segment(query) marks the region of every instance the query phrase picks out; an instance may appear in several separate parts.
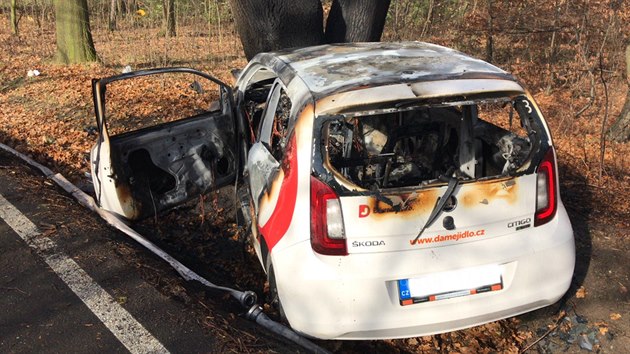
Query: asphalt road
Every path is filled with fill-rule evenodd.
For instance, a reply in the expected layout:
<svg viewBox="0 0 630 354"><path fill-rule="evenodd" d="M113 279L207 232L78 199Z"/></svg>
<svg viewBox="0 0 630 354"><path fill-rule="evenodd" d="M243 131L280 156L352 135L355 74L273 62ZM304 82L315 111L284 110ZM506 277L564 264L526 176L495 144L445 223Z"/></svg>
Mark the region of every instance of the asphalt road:
<svg viewBox="0 0 630 354"><path fill-rule="evenodd" d="M297 348L281 341L276 342L263 332L227 311L214 311L189 294L201 293L202 300L206 292L195 288L186 292L181 285L189 287L167 266L139 246L128 240L66 196L48 181L4 152L0 152L0 353L116 353L121 352L144 353L207 353L251 351L251 347L244 347L242 343L261 340L254 351L295 352ZM220 307L231 300L212 293L212 307ZM234 322L241 328L231 329Z"/></svg>

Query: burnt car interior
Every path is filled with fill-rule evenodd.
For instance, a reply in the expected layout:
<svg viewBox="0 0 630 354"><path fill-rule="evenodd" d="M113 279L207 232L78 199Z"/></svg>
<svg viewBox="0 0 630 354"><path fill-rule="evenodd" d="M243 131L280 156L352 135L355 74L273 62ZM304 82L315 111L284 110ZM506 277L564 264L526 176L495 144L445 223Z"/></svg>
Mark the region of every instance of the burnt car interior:
<svg viewBox="0 0 630 354"><path fill-rule="evenodd" d="M275 77L270 78L255 82L249 86L245 92L243 105L241 108L245 115L249 123L250 131L250 143L254 142L259 131L262 118L266 105L268 96L275 78Z"/></svg>
<svg viewBox="0 0 630 354"><path fill-rule="evenodd" d="M278 88L279 94L275 111L269 113L269 117L273 112L273 121L269 132L264 132L262 122L269 102L277 102L270 97L273 93L274 84L277 80L276 76L268 77L269 72L265 70L260 70L259 74L264 77L257 82L254 78L245 91L244 97L240 107L241 111L247 120L249 126L250 144L255 142L257 138L261 140L272 154L277 161L281 160L287 141L292 104L286 92L283 88ZM274 109L274 107L269 107L269 109ZM271 137L266 137L268 133Z"/></svg>
<svg viewBox="0 0 630 354"><path fill-rule="evenodd" d="M282 88L281 90L278 104L275 110L273 124L271 140L271 153L277 161L281 161L282 159L287 142L290 118L290 113L292 104L288 96Z"/></svg>
<svg viewBox="0 0 630 354"><path fill-rule="evenodd" d="M434 183L452 177L462 181L512 175L530 161L541 145L542 130L532 126L536 124L523 98L514 101L508 98L500 99L494 98L487 100L420 105L403 109L393 108L343 114L344 118L331 120L323 126L324 147L327 153L328 166L359 187L368 190L417 186Z"/></svg>

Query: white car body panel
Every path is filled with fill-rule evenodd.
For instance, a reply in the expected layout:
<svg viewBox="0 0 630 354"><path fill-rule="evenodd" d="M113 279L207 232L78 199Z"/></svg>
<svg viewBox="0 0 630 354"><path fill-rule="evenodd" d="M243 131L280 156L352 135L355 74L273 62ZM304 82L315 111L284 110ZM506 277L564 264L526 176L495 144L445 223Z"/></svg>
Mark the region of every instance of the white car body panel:
<svg viewBox="0 0 630 354"><path fill-rule="evenodd" d="M410 209L398 212L377 212L376 204L380 204L382 209L390 207L372 197L361 196L349 197L341 197L349 253L360 253L401 251L419 248L433 248L500 237L513 232L515 227L508 227L509 223L524 220L522 226L532 227L535 207L535 194L528 192L535 188L536 177L525 175L517 178L464 184L458 187L455 192L459 204L453 211L443 213L444 216L450 216L455 220L456 230L446 230L439 221L427 228L416 244L410 244L423 226L438 198L443 194L446 187L434 188L407 193L407 200L388 198L405 205ZM497 210L503 210L501 216L497 215Z"/></svg>
<svg viewBox="0 0 630 354"><path fill-rule="evenodd" d="M575 261L573 234L564 209L559 209L561 217L541 227L531 228L493 239L454 244L442 247L414 249L402 252L386 252L335 257L314 254L307 241L278 252L273 259L276 269L288 267L292 270L276 280L283 307L292 328L311 336L328 339L366 339L399 338L432 334L465 328L515 315L552 304L560 298L569 286ZM396 280L417 277L421 275L493 264L503 266L503 289L499 291L403 306L399 304Z"/></svg>
<svg viewBox="0 0 630 354"><path fill-rule="evenodd" d="M91 150L90 158L91 164L91 175L95 178L97 183L93 183L95 193L100 203L101 208L105 209L118 215L129 215L133 216L135 213L134 209L127 203L122 203L118 196L118 192L115 186L115 182L111 175L112 170L110 157L110 147L108 139L104 139L104 141L94 146Z"/></svg>

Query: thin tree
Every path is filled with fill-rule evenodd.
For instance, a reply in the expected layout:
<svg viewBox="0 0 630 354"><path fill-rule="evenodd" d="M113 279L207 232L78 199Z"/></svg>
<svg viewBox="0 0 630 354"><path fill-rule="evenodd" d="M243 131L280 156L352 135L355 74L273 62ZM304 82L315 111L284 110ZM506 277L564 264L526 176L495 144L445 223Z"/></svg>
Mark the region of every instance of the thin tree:
<svg viewBox="0 0 630 354"><path fill-rule="evenodd" d="M12 33L17 36L18 34L18 28L17 7L16 0L11 0L10 7L10 18Z"/></svg>
<svg viewBox="0 0 630 354"><path fill-rule="evenodd" d="M165 25L166 35L170 37L176 37L176 29L175 6L175 0L163 0L163 8Z"/></svg>
<svg viewBox="0 0 630 354"><path fill-rule="evenodd" d="M609 129L607 135L610 140L621 142L630 141L630 43L626 47L625 55L626 63L626 70L627 90L625 103L620 115L614 124Z"/></svg>
<svg viewBox="0 0 630 354"><path fill-rule="evenodd" d="M487 23L488 27L487 31L486 52L486 56L485 60L490 63L492 63L494 58L494 36L493 38L494 30L494 16L493 1L491 0L487 0L488 12L488 19Z"/></svg>
<svg viewBox="0 0 630 354"><path fill-rule="evenodd" d="M111 0L110 3L110 7L108 25L108 29L111 31L115 31L117 26L117 17L118 5L119 5L117 0Z"/></svg>
<svg viewBox="0 0 630 354"><path fill-rule="evenodd" d="M57 46L56 61L67 64L71 63L90 62L98 60L94 46L90 28L87 0L54 0L56 28L56 42Z"/></svg>

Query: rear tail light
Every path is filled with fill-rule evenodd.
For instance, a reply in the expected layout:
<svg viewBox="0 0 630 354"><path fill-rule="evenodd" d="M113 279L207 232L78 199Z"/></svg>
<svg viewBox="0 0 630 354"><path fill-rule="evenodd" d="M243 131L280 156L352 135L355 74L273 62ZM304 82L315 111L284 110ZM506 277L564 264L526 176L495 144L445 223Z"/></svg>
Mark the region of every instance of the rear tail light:
<svg viewBox="0 0 630 354"><path fill-rule="evenodd" d="M311 177L311 243L313 250L320 254L329 255L348 255L340 202L338 197L331 187L314 177Z"/></svg>
<svg viewBox="0 0 630 354"><path fill-rule="evenodd" d="M554 218L557 208L557 186L556 179L555 156L553 147L550 147L547 151L544 157L538 166L537 171L537 190L536 209L534 226L539 226L548 222Z"/></svg>

